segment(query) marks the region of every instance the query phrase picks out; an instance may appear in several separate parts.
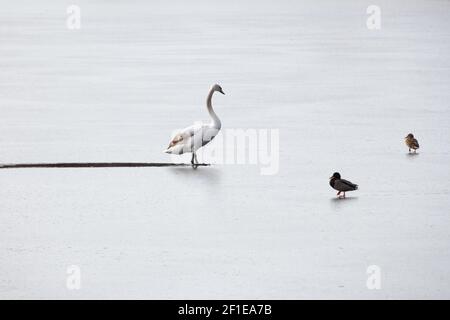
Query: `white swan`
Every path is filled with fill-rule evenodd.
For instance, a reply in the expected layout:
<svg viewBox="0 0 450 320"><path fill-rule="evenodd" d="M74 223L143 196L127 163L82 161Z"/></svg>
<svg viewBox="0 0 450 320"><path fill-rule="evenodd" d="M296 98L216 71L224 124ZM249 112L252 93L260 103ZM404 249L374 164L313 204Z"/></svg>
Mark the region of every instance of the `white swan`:
<svg viewBox="0 0 450 320"><path fill-rule="evenodd" d="M212 97L215 91L225 94L219 84L216 84L211 87L207 97L207 109L212 119L212 121L208 124L196 124L186 128L176 134L170 143L168 148L164 152L171 154L181 154L189 152L192 152L191 164L195 167L198 163L196 152L197 150L212 140L218 133L221 128L221 122L212 107Z"/></svg>

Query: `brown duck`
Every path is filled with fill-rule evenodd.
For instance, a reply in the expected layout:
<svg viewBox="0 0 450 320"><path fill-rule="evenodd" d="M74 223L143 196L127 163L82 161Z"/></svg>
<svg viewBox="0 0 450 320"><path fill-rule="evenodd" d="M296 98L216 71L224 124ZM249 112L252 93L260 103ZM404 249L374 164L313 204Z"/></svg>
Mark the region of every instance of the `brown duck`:
<svg viewBox="0 0 450 320"><path fill-rule="evenodd" d="M409 133L405 138L405 142L409 149L409 151L410 153L412 148L416 154L416 150L419 148L419 144L417 140L418 139L415 139L413 134L411 133Z"/></svg>
<svg viewBox="0 0 450 320"><path fill-rule="evenodd" d="M336 172L330 177L330 181L329 183L332 188L338 191L337 195L340 199L340 194L343 193L343 198L345 198L345 192L352 191L354 191L358 189L358 185L351 182L347 180L341 178L340 173Z"/></svg>

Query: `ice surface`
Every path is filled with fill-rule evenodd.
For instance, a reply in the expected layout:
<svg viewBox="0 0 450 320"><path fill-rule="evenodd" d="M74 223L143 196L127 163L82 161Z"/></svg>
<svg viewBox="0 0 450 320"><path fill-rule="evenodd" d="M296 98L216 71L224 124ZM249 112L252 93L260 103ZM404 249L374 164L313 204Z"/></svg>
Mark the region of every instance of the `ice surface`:
<svg viewBox="0 0 450 320"><path fill-rule="evenodd" d="M0 1L0 163L58 162L169 161L168 155L162 153L173 131L208 117L204 104L209 85L220 82L227 95L214 97L215 108L225 128L271 128L280 130L280 169L277 175L262 176L256 165L217 165L205 168L29 169L0 170L0 298L169 298L275 298L279 299L320 298L450 298L450 104L450 1L376 1L382 11L382 30L367 30L366 3L359 1L176 1L76 1L81 9L81 30L66 29L66 9L73 1ZM337 201L327 179L335 170L361 187L347 199ZM372 264L381 267L382 290L368 290L366 268ZM82 289L66 289L67 266L81 267ZM409 156L402 137L413 131L422 146L418 155Z"/></svg>

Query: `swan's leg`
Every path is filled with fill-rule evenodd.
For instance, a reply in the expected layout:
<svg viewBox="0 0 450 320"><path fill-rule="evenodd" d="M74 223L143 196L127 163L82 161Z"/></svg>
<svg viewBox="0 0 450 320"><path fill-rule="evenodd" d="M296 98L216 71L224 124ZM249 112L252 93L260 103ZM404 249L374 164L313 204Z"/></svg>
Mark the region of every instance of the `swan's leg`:
<svg viewBox="0 0 450 320"><path fill-rule="evenodd" d="M409 147L409 153L411 153L411 149Z"/></svg>
<svg viewBox="0 0 450 320"><path fill-rule="evenodd" d="M343 194L343 198L347 197L346 196L344 191Z"/></svg>
<svg viewBox="0 0 450 320"><path fill-rule="evenodd" d="M194 155L195 163L198 164L199 163L195 152Z"/></svg>
<svg viewBox="0 0 450 320"><path fill-rule="evenodd" d="M198 165L197 157L194 151L192 154L192 156L191 163L193 168L196 169L197 169Z"/></svg>
<svg viewBox="0 0 450 320"><path fill-rule="evenodd" d="M340 190L337 194L337 196L340 196L341 191Z"/></svg>

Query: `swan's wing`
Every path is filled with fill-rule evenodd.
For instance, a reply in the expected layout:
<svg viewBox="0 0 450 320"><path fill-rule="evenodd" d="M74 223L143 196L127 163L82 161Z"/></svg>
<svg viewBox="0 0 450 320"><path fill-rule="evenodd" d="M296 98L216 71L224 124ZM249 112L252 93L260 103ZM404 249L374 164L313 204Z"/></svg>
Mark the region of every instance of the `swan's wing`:
<svg viewBox="0 0 450 320"><path fill-rule="evenodd" d="M170 142L168 148L170 148L178 144L183 141L183 136L179 134L176 134L172 140Z"/></svg>
<svg viewBox="0 0 450 320"><path fill-rule="evenodd" d="M175 135L169 144L169 148L173 147L180 144L183 144L201 130L202 126L198 124L197 124L190 126L180 131L176 134Z"/></svg>
<svg viewBox="0 0 450 320"><path fill-rule="evenodd" d="M412 141L412 146L416 148L419 148L419 144L417 139L414 138Z"/></svg>
<svg viewBox="0 0 450 320"><path fill-rule="evenodd" d="M340 179L336 180L334 185L335 189L336 189L340 191L352 191L358 189L358 185L355 184L347 180L343 179Z"/></svg>

